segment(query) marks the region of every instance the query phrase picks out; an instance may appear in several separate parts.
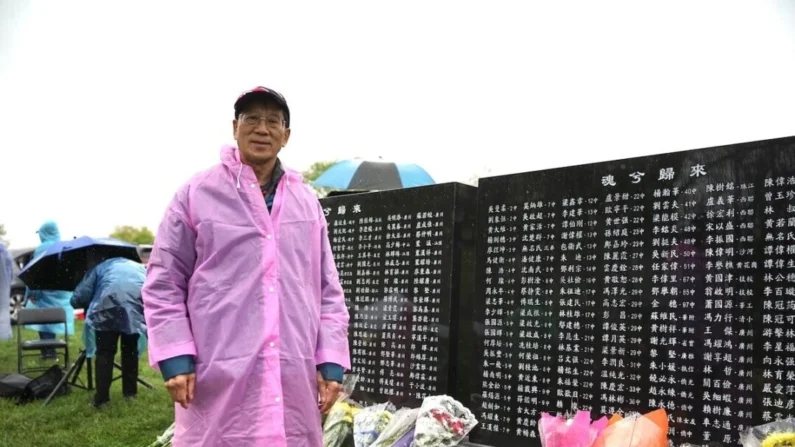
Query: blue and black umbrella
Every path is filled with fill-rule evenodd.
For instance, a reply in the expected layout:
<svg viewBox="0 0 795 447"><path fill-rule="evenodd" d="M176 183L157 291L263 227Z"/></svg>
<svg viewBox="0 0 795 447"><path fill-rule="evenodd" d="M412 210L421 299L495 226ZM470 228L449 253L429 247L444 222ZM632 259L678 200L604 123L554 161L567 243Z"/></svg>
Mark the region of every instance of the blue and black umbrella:
<svg viewBox="0 0 795 447"><path fill-rule="evenodd" d="M436 184L431 176L422 168L416 164L379 161L368 161L355 159L342 161L333 165L319 176L312 184L317 187L323 187L347 190L388 190Z"/></svg>
<svg viewBox="0 0 795 447"><path fill-rule="evenodd" d="M121 257L141 262L136 246L113 238L93 238L85 236L73 240L57 242L53 244L42 254L28 263L18 276L29 288L39 290L56 290L73 291L89 269L107 259Z"/></svg>

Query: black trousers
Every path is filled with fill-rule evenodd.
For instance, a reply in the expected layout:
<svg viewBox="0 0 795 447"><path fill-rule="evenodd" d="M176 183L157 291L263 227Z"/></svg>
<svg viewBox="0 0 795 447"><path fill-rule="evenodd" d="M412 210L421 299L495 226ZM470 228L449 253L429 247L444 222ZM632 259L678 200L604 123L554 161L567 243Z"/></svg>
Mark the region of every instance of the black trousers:
<svg viewBox="0 0 795 447"><path fill-rule="evenodd" d="M110 400L109 392L113 376L115 356L119 339L121 339L122 388L124 397L134 397L137 393L138 367L139 363L138 352L138 333L133 335L116 332L96 331L95 336L97 350L95 358L96 365L95 369L96 387L95 404L103 404Z"/></svg>

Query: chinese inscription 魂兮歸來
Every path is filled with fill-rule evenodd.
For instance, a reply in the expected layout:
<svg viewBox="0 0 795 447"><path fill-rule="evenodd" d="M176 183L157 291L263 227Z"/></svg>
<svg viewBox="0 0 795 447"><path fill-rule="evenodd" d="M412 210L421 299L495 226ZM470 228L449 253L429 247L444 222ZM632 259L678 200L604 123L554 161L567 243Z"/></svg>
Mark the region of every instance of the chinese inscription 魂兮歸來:
<svg viewBox="0 0 795 447"><path fill-rule="evenodd" d="M480 385L482 389L481 430L501 436L482 440L537 439L540 412L564 412L592 408L597 415L664 408L669 414L669 437L675 442L735 444L746 427L795 414L795 175L771 175L781 169L794 171L795 143L790 143L788 155L779 157L782 149L729 148L727 153L673 154L495 178L480 183L483 254L484 346Z"/></svg>

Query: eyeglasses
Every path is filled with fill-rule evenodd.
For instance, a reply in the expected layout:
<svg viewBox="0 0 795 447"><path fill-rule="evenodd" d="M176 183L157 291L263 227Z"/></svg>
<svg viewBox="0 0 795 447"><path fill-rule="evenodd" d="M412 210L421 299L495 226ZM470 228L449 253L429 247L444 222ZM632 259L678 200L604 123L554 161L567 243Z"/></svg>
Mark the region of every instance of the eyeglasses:
<svg viewBox="0 0 795 447"><path fill-rule="evenodd" d="M241 117L242 122L247 126L258 126L261 121L265 121L266 125L269 129L278 130L282 129L283 125L285 124L285 120L277 116L271 115L272 116L263 117L255 115L247 115L243 114Z"/></svg>

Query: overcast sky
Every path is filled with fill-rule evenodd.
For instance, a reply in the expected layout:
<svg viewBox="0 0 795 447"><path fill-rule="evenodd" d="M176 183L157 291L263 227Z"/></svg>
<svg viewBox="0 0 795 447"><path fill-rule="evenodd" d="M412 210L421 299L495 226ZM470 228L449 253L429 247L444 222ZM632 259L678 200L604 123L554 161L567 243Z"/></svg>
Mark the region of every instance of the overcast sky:
<svg viewBox="0 0 795 447"><path fill-rule="evenodd" d="M260 84L282 91L291 106L293 137L281 155L286 164L302 170L314 161L361 156L414 161L424 166L438 182L465 181L481 173L502 174L795 135L795 0L728 1L429 1L375 2L227 1L223 2L143 1L44 1L0 0L0 222L5 224L14 248L38 243L35 230L46 218L59 221L64 237L108 234L117 225L146 225L155 230L173 191L194 173L218 162L220 145L232 142L233 102L241 91Z"/></svg>

